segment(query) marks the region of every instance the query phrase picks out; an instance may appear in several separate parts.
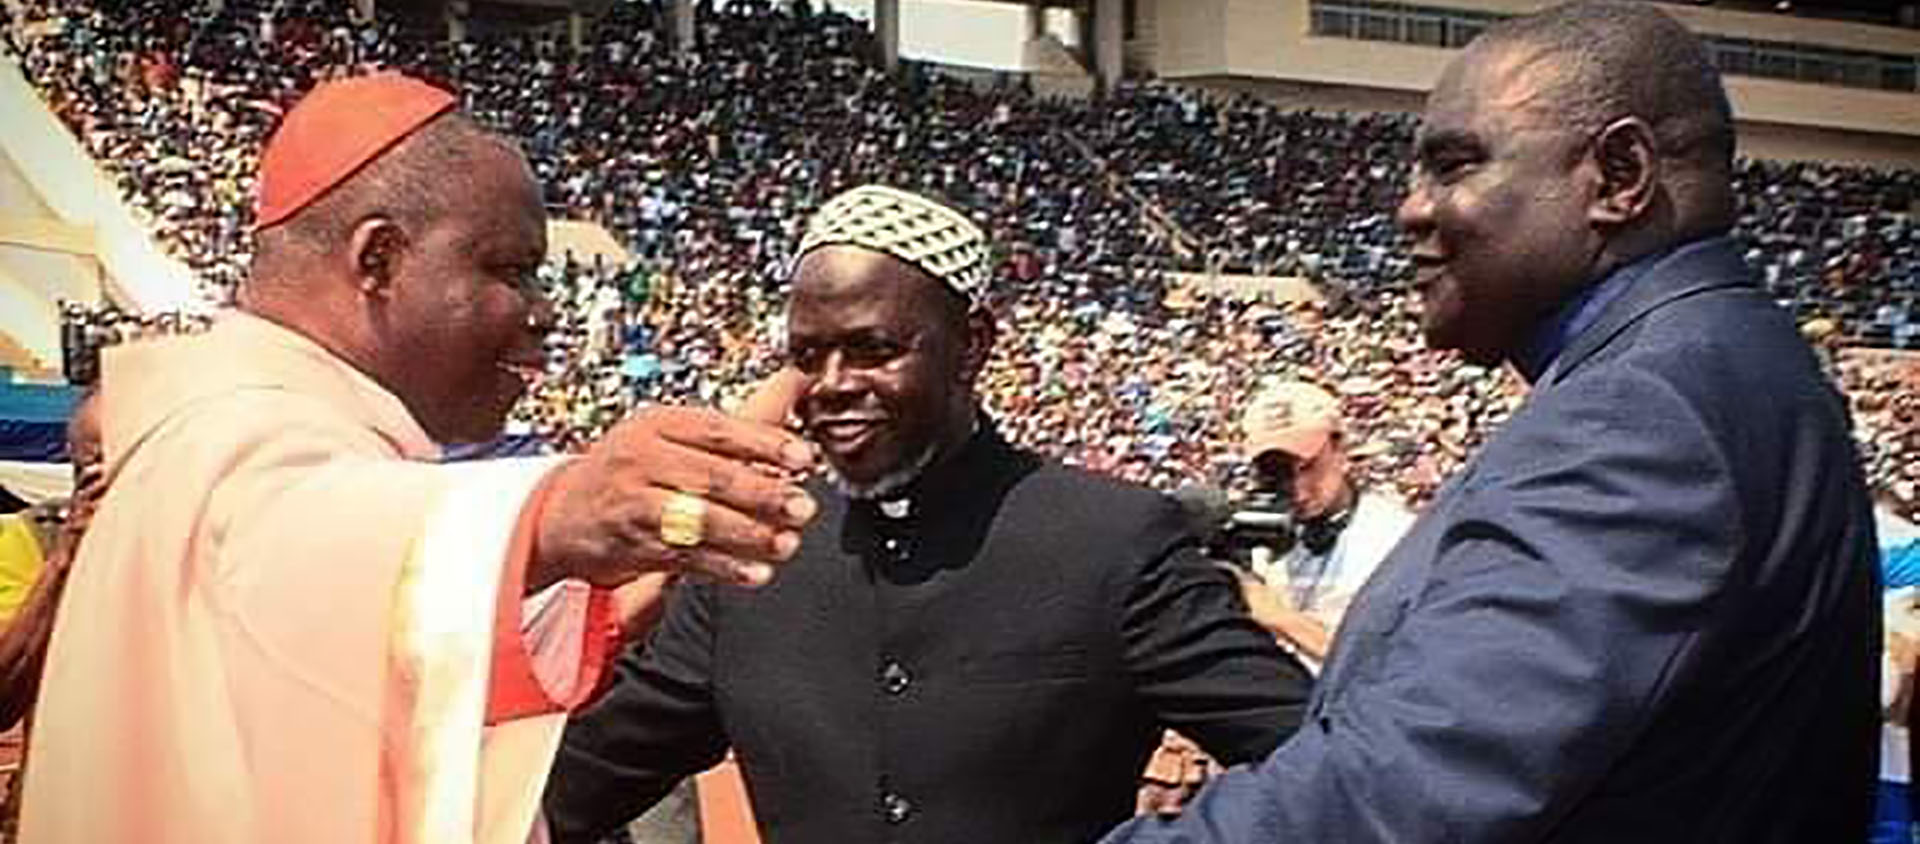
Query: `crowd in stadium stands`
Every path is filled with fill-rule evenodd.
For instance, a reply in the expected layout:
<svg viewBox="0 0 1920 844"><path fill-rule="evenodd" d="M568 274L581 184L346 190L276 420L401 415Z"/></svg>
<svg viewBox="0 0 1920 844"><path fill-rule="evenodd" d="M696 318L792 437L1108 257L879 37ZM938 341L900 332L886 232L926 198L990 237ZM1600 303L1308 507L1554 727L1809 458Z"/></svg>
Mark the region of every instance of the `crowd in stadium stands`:
<svg viewBox="0 0 1920 844"><path fill-rule="evenodd" d="M203 312L130 313L111 306L90 307L74 303L64 303L62 307L62 347L72 353L64 368L72 380L91 383L97 361L92 351L127 342L134 342L149 338L202 330L211 323L211 314Z"/></svg>
<svg viewBox="0 0 1920 844"><path fill-rule="evenodd" d="M564 448L584 441L639 400L719 402L777 365L783 271L805 215L829 194L861 182L882 182L941 196L973 213L1002 257L995 305L1004 322L985 397L1014 439L1067 460L1167 488L1231 476L1239 411L1261 377L1307 378L1336 390L1346 403L1361 476L1418 503L1512 407L1522 386L1504 371L1474 369L1422 349L1393 215L1413 118L1284 111L1247 99L1215 100L1161 85L1129 85L1095 103L1033 97L1016 84L971 84L908 62L897 75L881 72L865 25L827 10L772 11L769 3L733 3L701 19L696 52L670 51L654 4L616 3L576 54L554 35L480 33L456 45L350 19L347 2L230 0L216 13L180 18L148 3L30 1L5 34L37 87L152 223L158 240L206 279L216 302L243 276L253 158L284 104L319 78L393 66L457 87L477 116L524 142L556 217L592 220L610 229L634 255L632 262L558 260L548 271L563 314L549 377L524 403L514 425ZM1778 299L1831 341L1920 349L1920 231L1911 223L1920 174L1821 164L1741 163L1742 237ZM1887 375L1863 363L1836 367L1855 405L1863 447L1884 497L1910 515L1920 510L1920 407ZM1328 299L1303 305L1194 293L1183 273L1210 270L1312 278Z"/></svg>

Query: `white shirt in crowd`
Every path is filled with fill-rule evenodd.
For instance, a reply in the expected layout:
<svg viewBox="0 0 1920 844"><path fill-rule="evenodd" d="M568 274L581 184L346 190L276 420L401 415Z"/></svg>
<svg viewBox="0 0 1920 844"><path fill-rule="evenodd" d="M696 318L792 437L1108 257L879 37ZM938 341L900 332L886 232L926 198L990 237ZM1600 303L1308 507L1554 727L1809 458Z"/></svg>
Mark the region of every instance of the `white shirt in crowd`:
<svg viewBox="0 0 1920 844"><path fill-rule="evenodd" d="M1289 551L1272 559L1254 559L1253 571L1279 596L1284 605L1307 614L1331 631L1335 631L1356 593L1415 521L1413 513L1394 499L1371 493L1360 494L1349 522L1332 547L1325 554L1315 553L1303 543L1296 543Z"/></svg>

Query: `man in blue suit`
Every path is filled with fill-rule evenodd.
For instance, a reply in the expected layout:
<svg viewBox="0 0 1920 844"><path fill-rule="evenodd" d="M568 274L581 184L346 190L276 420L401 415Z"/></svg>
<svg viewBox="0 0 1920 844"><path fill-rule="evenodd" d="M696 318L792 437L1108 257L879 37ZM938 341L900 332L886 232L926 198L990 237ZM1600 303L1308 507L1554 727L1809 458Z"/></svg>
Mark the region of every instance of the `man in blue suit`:
<svg viewBox="0 0 1920 844"><path fill-rule="evenodd" d="M1726 235L1735 218L1731 107L1700 42L1652 6L1578 3L1492 26L1446 70L1428 100L1410 192L1398 215L1412 241L1428 341L1483 364L1510 362L1534 385L1528 401L1447 486L1355 600L1300 731L1259 765L1217 778L1177 820L1137 819L1109 836L1110 844L1243 842L1844 842L1864 839L1876 767L1879 613L1873 520L1843 406L1786 315L1767 300Z"/></svg>

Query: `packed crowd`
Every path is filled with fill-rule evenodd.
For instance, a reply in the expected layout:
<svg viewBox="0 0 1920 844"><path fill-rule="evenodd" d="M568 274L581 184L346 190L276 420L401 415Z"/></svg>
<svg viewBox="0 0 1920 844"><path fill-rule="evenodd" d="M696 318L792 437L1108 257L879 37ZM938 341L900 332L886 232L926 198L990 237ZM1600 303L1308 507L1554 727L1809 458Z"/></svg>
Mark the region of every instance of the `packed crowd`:
<svg viewBox="0 0 1920 844"><path fill-rule="evenodd" d="M1920 172L1908 170L1875 170L1809 162L1784 163L1744 160L1736 184L1741 200L1740 230L1751 262L1760 267L1776 297L1804 320L1832 320L1850 340L1869 346L1920 349L1920 224Z"/></svg>
<svg viewBox="0 0 1920 844"><path fill-rule="evenodd" d="M165 312L151 313L130 313L111 306L90 307L74 303L62 303L62 346L66 356L62 367L70 383L91 384L97 374L97 350L124 343L135 342L153 337L198 331L210 324L211 315L206 313Z"/></svg>
<svg viewBox="0 0 1920 844"><path fill-rule="evenodd" d="M1231 475L1239 410L1262 377L1306 378L1337 390L1348 405L1361 475L1419 502L1514 404L1522 388L1508 373L1466 367L1422 349L1393 214L1412 118L1283 111L1246 99L1215 100L1160 85L1133 85L1096 104L1035 98L1016 88L975 87L909 63L897 75L881 72L865 25L827 10L772 11L769 3L731 3L701 19L698 51L674 54L659 34L661 10L644 2L615 4L577 54L551 33L483 35L452 45L351 19L347 3L234 0L184 19L137 3L31 1L5 31L29 76L152 224L163 245L191 265L221 298L244 273L251 160L284 104L319 78L393 66L456 86L476 115L524 141L555 216L601 222L628 246L631 264L559 263L549 269L564 323L554 337L552 373L520 409L516 426L566 447L583 441L642 399L719 402L777 364L783 272L805 214L831 193L861 182L884 182L945 197L974 214L1000 250L1001 346L987 377L987 400L1016 440L1074 462L1165 487ZM1920 348L1920 230L1910 225L1920 174L1826 165L1742 163L1742 238L1782 303L1854 340ZM1912 401L1866 369L1842 367L1877 483L1907 512L1920 511L1920 445ZM1292 305L1185 294L1168 271L1210 269L1312 278L1329 296L1326 304Z"/></svg>
<svg viewBox="0 0 1920 844"><path fill-rule="evenodd" d="M1905 516L1909 521L1920 522L1920 360L1888 360L1868 354L1844 359L1836 370L1852 406L1856 436L1868 473L1880 502Z"/></svg>

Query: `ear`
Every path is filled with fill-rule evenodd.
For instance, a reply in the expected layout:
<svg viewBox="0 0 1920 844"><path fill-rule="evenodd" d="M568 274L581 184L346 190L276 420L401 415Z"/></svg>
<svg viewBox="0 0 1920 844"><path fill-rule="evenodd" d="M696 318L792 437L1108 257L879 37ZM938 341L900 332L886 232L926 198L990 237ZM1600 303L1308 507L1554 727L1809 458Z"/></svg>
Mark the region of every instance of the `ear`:
<svg viewBox="0 0 1920 844"><path fill-rule="evenodd" d="M967 316L966 335L966 345L962 353L961 375L965 383L971 385L985 368L997 336L997 323L992 312L983 304L970 309Z"/></svg>
<svg viewBox="0 0 1920 844"><path fill-rule="evenodd" d="M1660 180L1660 157L1653 128L1644 119L1629 116L1613 121L1600 131L1593 142L1592 151L1600 180L1588 217L1593 223L1605 226L1620 226L1638 219L1653 203Z"/></svg>
<svg viewBox="0 0 1920 844"><path fill-rule="evenodd" d="M363 219L351 232L346 256L350 262L349 272L355 280L356 286L364 295L383 298L390 294L400 262L408 245L407 237L399 225L389 218L377 216Z"/></svg>

